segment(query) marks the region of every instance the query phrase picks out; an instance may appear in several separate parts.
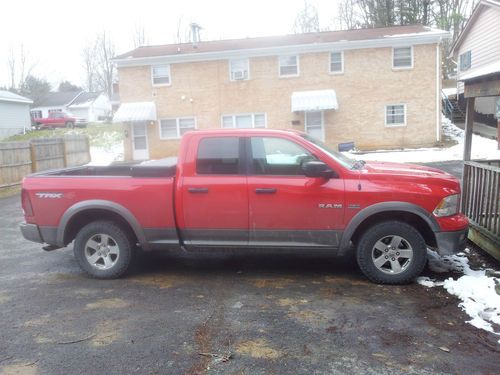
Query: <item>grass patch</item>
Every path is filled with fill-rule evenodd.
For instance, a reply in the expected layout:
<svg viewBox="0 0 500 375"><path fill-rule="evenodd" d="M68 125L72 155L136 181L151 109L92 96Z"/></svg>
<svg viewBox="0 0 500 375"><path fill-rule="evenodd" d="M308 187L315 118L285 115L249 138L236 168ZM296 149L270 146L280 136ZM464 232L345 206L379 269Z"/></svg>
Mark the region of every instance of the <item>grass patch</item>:
<svg viewBox="0 0 500 375"><path fill-rule="evenodd" d="M2 141L28 141L32 139L48 137L61 137L67 134L81 134L89 136L90 147L107 148L123 141L123 126L120 124L98 123L89 123L86 128L73 128L75 129L64 128L37 130L30 131L25 134L22 134L11 136Z"/></svg>
<svg viewBox="0 0 500 375"><path fill-rule="evenodd" d="M20 194L21 190L21 185L16 185L10 187L0 188L0 198L4 198Z"/></svg>

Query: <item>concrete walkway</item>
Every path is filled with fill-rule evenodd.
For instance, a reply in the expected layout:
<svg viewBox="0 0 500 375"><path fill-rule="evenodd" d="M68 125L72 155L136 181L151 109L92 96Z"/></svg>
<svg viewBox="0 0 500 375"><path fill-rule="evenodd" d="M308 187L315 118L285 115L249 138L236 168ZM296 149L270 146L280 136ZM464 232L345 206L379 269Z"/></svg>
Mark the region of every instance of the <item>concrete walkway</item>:
<svg viewBox="0 0 500 375"><path fill-rule="evenodd" d="M474 134L476 134L492 139L497 139L497 128L486 125L482 123L474 122L473 131ZM461 122L456 122L455 125L462 129L465 129L465 123Z"/></svg>

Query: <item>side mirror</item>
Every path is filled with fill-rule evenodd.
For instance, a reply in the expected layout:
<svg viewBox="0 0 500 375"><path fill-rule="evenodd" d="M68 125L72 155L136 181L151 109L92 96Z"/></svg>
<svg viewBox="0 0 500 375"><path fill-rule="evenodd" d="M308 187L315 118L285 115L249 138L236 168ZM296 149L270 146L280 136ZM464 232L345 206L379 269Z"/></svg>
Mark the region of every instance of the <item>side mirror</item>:
<svg viewBox="0 0 500 375"><path fill-rule="evenodd" d="M319 161L308 161L302 165L302 169L306 177L323 178L327 179L334 178L338 177L337 173L330 168L326 163Z"/></svg>

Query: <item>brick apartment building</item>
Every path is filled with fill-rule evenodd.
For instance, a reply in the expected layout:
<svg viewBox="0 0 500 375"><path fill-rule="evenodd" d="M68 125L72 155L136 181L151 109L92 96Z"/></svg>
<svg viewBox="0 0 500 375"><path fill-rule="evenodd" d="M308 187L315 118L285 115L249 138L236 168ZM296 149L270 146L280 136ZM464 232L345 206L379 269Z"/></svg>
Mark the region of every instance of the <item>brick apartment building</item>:
<svg viewBox="0 0 500 375"><path fill-rule="evenodd" d="M383 28L311 33L282 36L210 41L141 47L114 58L118 70L121 105L115 116L115 122L125 123L125 158L138 160L176 155L181 135L188 130L207 128L247 127L288 128L305 131L334 146L344 142L354 142L358 149L369 149L428 146L440 141L440 88L441 74L440 41L448 36L447 32L418 25Z"/></svg>

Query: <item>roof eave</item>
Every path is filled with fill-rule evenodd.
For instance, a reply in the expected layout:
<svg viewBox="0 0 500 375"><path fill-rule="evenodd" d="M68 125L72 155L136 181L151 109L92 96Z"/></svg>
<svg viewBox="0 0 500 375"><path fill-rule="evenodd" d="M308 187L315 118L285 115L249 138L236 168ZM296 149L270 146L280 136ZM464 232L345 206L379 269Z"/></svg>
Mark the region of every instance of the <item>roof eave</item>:
<svg viewBox="0 0 500 375"><path fill-rule="evenodd" d="M347 50L371 48L393 47L410 45L440 43L442 39L450 38L450 33L442 30L437 30L426 33L415 33L415 35L393 36L389 36L379 39L373 39L350 41L343 41L324 43L316 43L245 49L229 50L184 54L135 58L131 57L120 59L111 59L119 67L148 65L158 63L179 63L201 61L217 60L237 57L238 56L253 57L277 55L291 53L301 53L324 52L332 50Z"/></svg>

